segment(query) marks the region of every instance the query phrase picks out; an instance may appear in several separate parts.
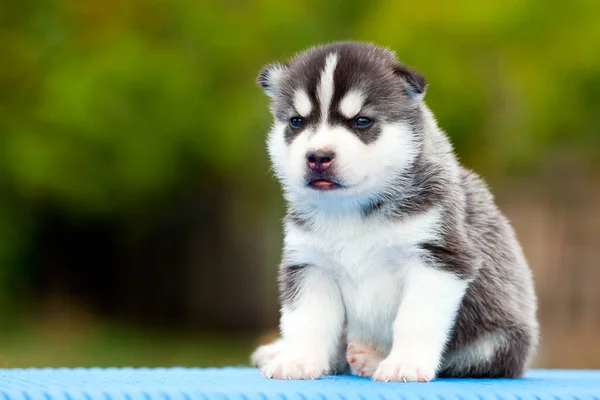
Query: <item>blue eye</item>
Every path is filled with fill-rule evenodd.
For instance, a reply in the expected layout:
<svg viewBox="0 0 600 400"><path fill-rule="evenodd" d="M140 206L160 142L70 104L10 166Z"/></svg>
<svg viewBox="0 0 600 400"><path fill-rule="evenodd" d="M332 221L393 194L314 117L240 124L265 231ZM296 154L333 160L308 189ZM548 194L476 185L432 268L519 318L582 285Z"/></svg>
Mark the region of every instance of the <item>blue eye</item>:
<svg viewBox="0 0 600 400"><path fill-rule="evenodd" d="M372 120L368 118L362 117L358 117L354 119L353 124L356 127L358 127L362 128L370 126L372 122Z"/></svg>
<svg viewBox="0 0 600 400"><path fill-rule="evenodd" d="M296 128L302 127L304 125L305 121L305 119L301 117L294 117L290 119L290 123L291 127Z"/></svg>

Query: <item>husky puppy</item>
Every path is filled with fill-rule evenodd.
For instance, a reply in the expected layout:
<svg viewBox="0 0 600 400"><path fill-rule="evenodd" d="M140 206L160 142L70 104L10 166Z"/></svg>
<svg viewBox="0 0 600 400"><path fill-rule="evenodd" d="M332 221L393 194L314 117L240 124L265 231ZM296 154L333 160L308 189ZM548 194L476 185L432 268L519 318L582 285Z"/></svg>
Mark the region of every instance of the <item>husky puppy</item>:
<svg viewBox="0 0 600 400"><path fill-rule="evenodd" d="M521 377L537 345L536 299L530 270L510 224L495 205L493 197L481 177L459 165L447 136L439 127L423 99L426 87L425 77L398 61L393 51L371 44L358 42L342 42L319 46L300 53L287 62L265 65L257 81L272 99L271 110L275 120L268 137L268 149L274 172L281 183L288 206L280 274L281 312L281 339L257 349L250 359L268 379L305 379L348 371L380 381L429 381L437 377Z"/></svg>

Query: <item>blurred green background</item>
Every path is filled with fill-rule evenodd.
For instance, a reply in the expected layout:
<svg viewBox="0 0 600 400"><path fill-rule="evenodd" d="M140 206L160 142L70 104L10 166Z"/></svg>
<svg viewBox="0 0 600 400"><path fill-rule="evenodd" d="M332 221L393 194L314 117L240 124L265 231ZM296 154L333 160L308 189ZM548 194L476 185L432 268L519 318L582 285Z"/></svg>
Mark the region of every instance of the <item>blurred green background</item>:
<svg viewBox="0 0 600 400"><path fill-rule="evenodd" d="M253 83L262 64L288 57L310 45L337 40L356 39L374 41L393 48L404 61L425 73L430 83L426 100L455 144L462 162L487 178L501 207L513 221L536 276L543 336L536 366L600 368L600 264L600 2L591 0L549 1L311 1L21 0L0 0L0 367L45 366L85 366L232 365L245 363L252 348L276 330L278 310L275 276L280 247L283 206L278 185L271 177L264 141L270 122L267 97Z"/></svg>

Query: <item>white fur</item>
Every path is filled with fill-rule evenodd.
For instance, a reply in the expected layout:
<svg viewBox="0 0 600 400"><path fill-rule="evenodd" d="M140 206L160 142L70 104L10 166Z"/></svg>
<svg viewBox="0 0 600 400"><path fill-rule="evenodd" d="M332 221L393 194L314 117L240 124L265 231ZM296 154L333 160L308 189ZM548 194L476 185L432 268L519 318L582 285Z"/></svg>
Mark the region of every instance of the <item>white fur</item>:
<svg viewBox="0 0 600 400"><path fill-rule="evenodd" d="M448 272L437 270L423 263L419 260L415 260L409 267L402 283L402 299L393 327L394 333L393 346L389 356L382 361L372 379L383 381L428 381L433 379L440 365L444 348L447 341L457 312L461 301L467 287L467 282Z"/></svg>
<svg viewBox="0 0 600 400"><path fill-rule="evenodd" d="M431 240L435 240L439 233L440 212L437 208L428 212L408 218L403 223L394 223L379 220L363 221L359 215L351 216L346 212L320 214L316 224L310 232L292 225L286 225L285 248L289 258L285 262L315 265L325 270L336 279L346 306L348 336L360 338L365 341L379 344L383 351L389 351L392 345L393 338L391 329L401 297L401 284L408 267L421 253L416 244Z"/></svg>
<svg viewBox="0 0 600 400"><path fill-rule="evenodd" d="M284 348L284 342L281 338L271 343L259 347L251 356L251 364L258 367L262 368L269 362L282 352Z"/></svg>
<svg viewBox="0 0 600 400"><path fill-rule="evenodd" d="M328 116L328 112L334 92L334 72L337 65L337 60L338 58L336 53L331 53L326 58L324 68L321 75L317 92L318 97L322 114L322 120L326 121Z"/></svg>
<svg viewBox="0 0 600 400"><path fill-rule="evenodd" d="M348 92L340 102L339 109L342 115L349 119L356 117L361 110L363 106L365 98L364 94L356 90L353 90Z"/></svg>
<svg viewBox="0 0 600 400"><path fill-rule="evenodd" d="M280 379L309 379L318 377L330 370L332 360L336 354L343 328L344 316L344 305L339 291L335 282L328 274L326 270L309 267L304 276L303 284L298 293L298 299L292 308L283 307L281 321L281 333L285 344L280 353L263 367L262 372L266 377Z"/></svg>
<svg viewBox="0 0 600 400"><path fill-rule="evenodd" d="M308 96L308 95L304 89L298 89L294 95L294 106L297 112L303 117L307 117L311 113L312 109L312 104Z"/></svg>
<svg viewBox="0 0 600 400"><path fill-rule="evenodd" d="M264 372L266 376L288 376L306 378L307 374L297 370L298 358L290 355L296 348L306 352L307 346L312 346L311 354L315 358L334 355L341 331L341 326L345 317L348 339L357 338L365 342L374 344L385 354L389 353L395 339L392 328L404 297L402 289L408 277L411 284L421 276L413 271L420 265L418 243L436 239L439 233L440 209L433 209L428 212L408 218L399 224L383 220L362 221L360 215L353 215L347 212L335 213L326 212L319 214L319 223L309 232L293 225L286 225L285 245L287 258L284 262L292 264L311 264L311 274L302 291L302 300L297 303L294 310L283 310L281 325L285 346L281 356L268 363ZM418 327L420 323L429 329L434 323L416 318L412 322ZM309 360L310 371L314 371L317 365L323 366L323 360L317 361ZM424 310L423 316L429 318L434 311ZM430 283L425 282L426 288L436 286ZM437 332L444 331L445 327L438 327ZM447 291L442 291L439 296L445 296ZM439 273L433 270L432 277Z"/></svg>
<svg viewBox="0 0 600 400"><path fill-rule="evenodd" d="M273 168L284 187L287 200L302 212L313 213L315 206L322 209L356 209L358 205L370 201L388 186L389 179L409 166L417 155L417 148L412 134L407 126L401 123L384 125L378 139L373 143L367 145L360 141L355 134L340 126L332 127L322 124L316 130L306 129L288 145L284 140L285 123L276 122L269 135L268 146ZM345 189L322 193L307 187L304 178L306 170L306 152L319 149L327 149L335 152L335 165L338 179L345 185Z"/></svg>

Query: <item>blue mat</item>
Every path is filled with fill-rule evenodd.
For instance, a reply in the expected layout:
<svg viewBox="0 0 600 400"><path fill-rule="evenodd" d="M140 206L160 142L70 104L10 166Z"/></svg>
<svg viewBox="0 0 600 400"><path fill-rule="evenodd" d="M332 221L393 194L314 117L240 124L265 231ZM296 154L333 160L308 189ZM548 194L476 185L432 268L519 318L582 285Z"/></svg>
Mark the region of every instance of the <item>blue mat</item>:
<svg viewBox="0 0 600 400"><path fill-rule="evenodd" d="M264 379L256 369L238 368L185 369L181 368L157 369L0 369L0 395L6 400L113 400L117 399L130 400L263 399L333 399L342 400L357 399L361 400L376 399L465 399L537 399L600 399L600 371L538 370L530 371L526 378L513 380L471 379L442 379L429 383L378 383L365 378L349 376L329 376L313 381L280 381Z"/></svg>

